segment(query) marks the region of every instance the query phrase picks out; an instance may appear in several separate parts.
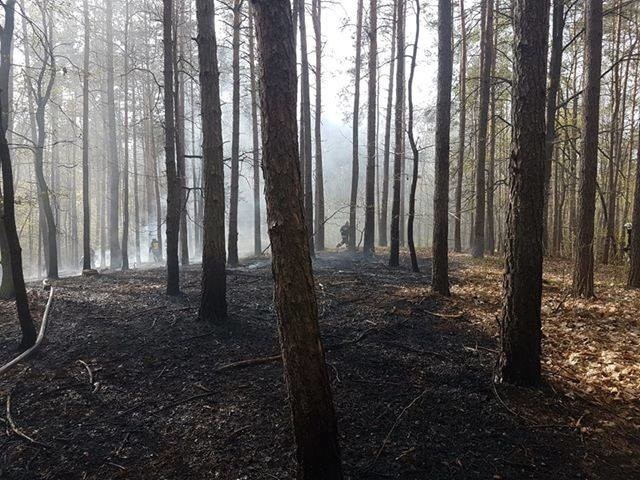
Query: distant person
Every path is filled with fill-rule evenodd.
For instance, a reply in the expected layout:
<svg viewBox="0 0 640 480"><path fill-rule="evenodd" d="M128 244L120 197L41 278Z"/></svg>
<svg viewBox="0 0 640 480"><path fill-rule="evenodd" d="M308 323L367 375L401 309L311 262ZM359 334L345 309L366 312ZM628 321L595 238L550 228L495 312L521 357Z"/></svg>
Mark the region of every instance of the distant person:
<svg viewBox="0 0 640 480"><path fill-rule="evenodd" d="M154 238L151 242L149 249L149 251L152 256L154 263L160 263L162 259L161 251L160 249L160 245L157 239Z"/></svg>
<svg viewBox="0 0 640 480"><path fill-rule="evenodd" d="M628 253L630 251L631 241L632 227L632 223L629 222L624 225L627 235L627 241L626 246L622 250Z"/></svg>
<svg viewBox="0 0 640 480"><path fill-rule="evenodd" d="M336 248L339 248L344 245L344 246L348 246L349 242L349 238L350 224L348 220L340 229L341 238L342 238L341 242L337 244Z"/></svg>

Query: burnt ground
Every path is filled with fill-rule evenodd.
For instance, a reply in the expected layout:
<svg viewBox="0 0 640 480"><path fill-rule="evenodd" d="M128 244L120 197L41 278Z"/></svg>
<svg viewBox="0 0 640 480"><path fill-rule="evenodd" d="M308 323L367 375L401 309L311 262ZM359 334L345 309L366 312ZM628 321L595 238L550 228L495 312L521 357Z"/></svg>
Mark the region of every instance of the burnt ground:
<svg viewBox="0 0 640 480"><path fill-rule="evenodd" d="M270 267L263 261L229 272L230 323L225 327L213 327L195 321L199 287L199 267L186 268L181 279L185 295L174 301L163 295L163 270L105 273L96 278L70 278L58 281L47 339L38 355L0 379L0 398L4 412L9 394L11 419L28 440L13 432L4 413L0 417L0 479L285 479L294 477L294 452L281 364L274 362L217 370L230 363L276 355L278 348ZM321 327L338 415L344 468L347 478L443 479L456 478L507 479L638 478L640 444L637 430L607 426L607 414L585 398L567 394L552 384L540 390L492 387L495 339L463 317L451 313L448 301L428 294L428 275L411 273L407 269L389 270L382 262L366 264L343 253L319 258L315 265ZM13 357L18 338L11 302L2 302L0 309L0 364ZM46 297L34 287L31 297L35 312L41 315Z"/></svg>

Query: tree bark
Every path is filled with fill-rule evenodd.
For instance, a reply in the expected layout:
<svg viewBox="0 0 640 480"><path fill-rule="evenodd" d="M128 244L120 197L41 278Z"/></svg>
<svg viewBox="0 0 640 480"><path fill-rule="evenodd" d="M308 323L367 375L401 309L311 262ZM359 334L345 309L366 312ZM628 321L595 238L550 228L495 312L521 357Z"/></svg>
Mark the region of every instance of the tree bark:
<svg viewBox="0 0 640 480"><path fill-rule="evenodd" d="M260 184L260 149L258 115L258 79L256 70L255 39L255 33L253 17L253 12L250 8L248 15L249 19L249 59L251 90L251 107L252 129L253 155L253 189L254 223L254 255L259 256L262 254L261 230L261 208L260 203L261 199Z"/></svg>
<svg viewBox="0 0 640 480"><path fill-rule="evenodd" d="M476 197L475 212L474 239L472 247L472 257L477 258L483 257L485 252L485 228L486 188L485 177L487 132L491 77L491 69L493 53L493 0L482 0L483 20L481 40L481 63L480 86L480 99L478 125L478 141L476 165L476 184L475 193Z"/></svg>
<svg viewBox="0 0 640 480"><path fill-rule="evenodd" d="M164 54L164 93L165 127L165 158L167 181L166 243L167 267L167 295L175 296L180 294L178 249L180 212L179 181L176 162L175 141L175 120L174 116L173 51L173 0L163 0L163 32Z"/></svg>
<svg viewBox="0 0 640 480"><path fill-rule="evenodd" d="M129 54L129 1L127 0L125 6L125 16L124 49L124 124L124 160L122 174L123 185L122 216L122 243L121 252L122 258L121 267L124 272L129 269L129 255L128 251L129 241L129 226L130 222L129 205L129 141L130 137L129 132Z"/></svg>
<svg viewBox="0 0 640 480"><path fill-rule="evenodd" d="M89 270L95 267L91 264L91 219L89 185L89 123L90 119L89 114L89 71L90 49L90 20L89 15L88 0L83 0L84 30L83 74L83 113L82 136L83 140L82 149L83 221L83 270Z"/></svg>
<svg viewBox="0 0 640 480"><path fill-rule="evenodd" d="M361 60L362 35L363 23L363 0L358 0L357 9L356 40L356 50L354 72L355 77L354 82L355 89L354 94L353 116L352 123L352 170L349 221L349 247L351 251L356 251L356 226L357 218L356 214L359 177L359 122L360 100Z"/></svg>
<svg viewBox="0 0 640 480"><path fill-rule="evenodd" d="M408 86L408 136L412 153L412 178L410 192L407 236L412 268L413 272L419 272L419 268L417 258L414 240L415 200L418 177L419 157L419 153L414 134L414 130L413 126L414 122L413 86L415 74L420 28L420 1L416 0L415 8L416 12L415 35L413 46L413 52L411 58L410 72ZM440 19L439 26L443 26L444 20Z"/></svg>
<svg viewBox="0 0 640 480"><path fill-rule="evenodd" d="M392 17L391 52L389 64L389 80L387 92L386 118L385 123L384 150L383 167L382 194L378 232L379 234L379 246L386 247L388 243L388 216L389 182L390 152L391 136L391 126L393 115L393 97L394 75L394 69L396 61L396 45L397 9L394 2L392 5L393 12Z"/></svg>
<svg viewBox="0 0 640 480"><path fill-rule="evenodd" d="M275 300L278 316L286 383L291 404L298 469L297 478L301 480L342 479L336 419L317 321L318 314L306 227L304 217L298 155L296 124L296 66L292 19L289 0L252 0L256 13L257 34L261 64L261 96L264 170L268 220L273 258L272 266L275 283Z"/></svg>
<svg viewBox="0 0 640 480"><path fill-rule="evenodd" d="M233 7L233 27L232 50L232 80L233 84L232 99L232 127L231 160L230 196L229 215L228 246L228 262L230 266L234 267L239 264L238 252L238 213L239 191L239 148L240 108L240 35L242 19L242 0L234 0Z"/></svg>
<svg viewBox="0 0 640 480"><path fill-rule="evenodd" d="M304 202L305 220L309 237L309 247L312 258L315 254L313 211L314 207L313 202L312 169L312 139L310 104L310 91L309 68L307 48L306 21L306 15L305 0L299 0L299 6L300 49L301 55L301 102L303 139L302 160L304 167L303 171L304 193Z"/></svg>
<svg viewBox="0 0 640 480"><path fill-rule="evenodd" d="M397 0L397 13L396 48L398 59L396 74L395 134L395 146L393 172L393 197L392 204L389 266L394 267L399 266L400 228L400 212L402 173L402 166L404 159L404 101L405 63L404 59L405 51L405 0Z"/></svg>
<svg viewBox="0 0 640 480"><path fill-rule="evenodd" d="M374 256L375 242L375 169L377 157L377 144L376 131L377 109L376 97L377 89L377 4L377 0L370 0L369 13L369 45L368 68L368 110L367 133L367 160L365 190L365 220L363 250L364 255L370 257Z"/></svg>
<svg viewBox="0 0 640 480"><path fill-rule="evenodd" d="M573 277L573 291L576 296L585 297L594 297L594 264L593 251L596 189L600 103L600 93L602 54L602 18L603 6L601 0L587 0L585 7L585 20L586 24L585 39L585 52L586 86L584 92L582 120L583 125L580 170L575 263Z"/></svg>
<svg viewBox="0 0 640 480"><path fill-rule="evenodd" d="M563 41L563 34L565 22L564 7L565 0L553 0L553 17L551 47L551 55L549 65L549 77L546 112L546 134L545 163L545 185L544 208L544 234L543 238L545 251L549 243L549 201L548 203L550 184L553 152L553 148L555 137L555 130L557 103L562 65Z"/></svg>
<svg viewBox="0 0 640 480"><path fill-rule="evenodd" d="M515 103L513 111L514 126L512 148L509 164L509 184L510 194L507 227L506 266L503 285L503 305L500 323L500 346L499 367L497 373L497 381L526 385L537 385L540 380L542 272L543 254L542 244L544 195L546 62L547 56L549 20L549 0L516 0L514 13L515 53L515 73L513 95Z"/></svg>
<svg viewBox="0 0 640 480"><path fill-rule="evenodd" d="M432 287L435 292L446 296L450 295L448 267L448 219L449 195L450 141L451 105L451 95L453 71L453 52L452 43L453 17L451 0L439 0L438 5L438 84L435 140L436 138L435 167L434 216L432 278Z"/></svg>
<svg viewBox="0 0 640 480"><path fill-rule="evenodd" d="M10 70L9 57L6 53L10 51L13 36L15 13L15 0L8 0L4 5L5 20L0 37L1 63L0 68L2 72L0 88L3 88L0 97L0 116L3 120L0 130L0 162L2 171L3 195L2 221L6 233L11 263L10 270L14 285L17 314L20 325L22 337L20 349L25 350L34 345L36 338L36 330L30 313L27 293L23 275L22 256L15 216L15 201L13 175L9 147L6 136L7 116L4 112L8 112L9 106L3 102L8 101L9 96L4 94L7 90Z"/></svg>
<svg viewBox="0 0 640 480"><path fill-rule="evenodd" d="M460 23L461 33L460 56L460 72L459 76L460 88L460 99L458 156L456 178L455 203L454 236L454 252L462 252L461 228L462 206L462 193L465 152L466 130L466 95L467 41L464 0L460 0Z"/></svg>
<svg viewBox="0 0 640 480"><path fill-rule="evenodd" d="M312 0L312 19L314 28L315 40L315 88L316 92L315 99L315 115L314 119L315 141L315 240L315 249L322 252L325 248L325 210L324 187L324 179L322 145L322 54L323 47L322 42L321 16L322 8L321 0Z"/></svg>
<svg viewBox="0 0 640 480"><path fill-rule="evenodd" d="M202 274L199 319L210 322L224 322L227 318L225 254L225 202L224 179L224 159L222 129L222 120L219 85L219 75L215 26L214 0L196 0L198 32L197 42L199 56L202 127L208 134L203 136L204 196Z"/></svg>
<svg viewBox="0 0 640 480"><path fill-rule="evenodd" d="M107 227L109 240L110 256L110 268L115 269L120 268L122 264L122 257L119 234L119 212L120 178L118 152L116 125L114 79L114 45L113 22L113 0L106 0L106 26L107 100L108 140L108 221Z"/></svg>

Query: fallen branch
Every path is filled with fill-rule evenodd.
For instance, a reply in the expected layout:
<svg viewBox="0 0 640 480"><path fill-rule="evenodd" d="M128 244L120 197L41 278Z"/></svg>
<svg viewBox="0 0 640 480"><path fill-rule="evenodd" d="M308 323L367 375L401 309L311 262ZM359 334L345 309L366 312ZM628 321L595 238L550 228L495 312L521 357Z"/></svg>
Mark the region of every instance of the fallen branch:
<svg viewBox="0 0 640 480"><path fill-rule="evenodd" d="M401 419L405 413L427 393L429 387L427 387L416 397L406 406L403 409L396 419L392 427L387 434L370 465L372 467L378 459L396 428L399 424Z"/></svg>
<svg viewBox="0 0 640 480"><path fill-rule="evenodd" d="M7 396L6 403L6 418L9 426L11 430L18 436L32 443L48 448L50 447L50 445L36 440L27 435L18 428L11 415L11 393L9 392Z"/></svg>
<svg viewBox="0 0 640 480"><path fill-rule="evenodd" d="M89 382L93 387L94 383L93 378L93 373L91 369L87 363L82 360L78 360L78 362L82 364L84 366L88 373L89 377Z"/></svg>
<svg viewBox="0 0 640 480"><path fill-rule="evenodd" d="M34 345L8 363L0 367L0 375L4 374L10 369L22 361L25 360L38 350L42 343L44 338L48 322L50 307L52 303L54 292L53 287L49 287L49 296L42 319L40 330Z"/></svg>
<svg viewBox="0 0 640 480"><path fill-rule="evenodd" d="M220 372L231 369L235 368L239 368L247 366L258 365L270 363L278 362L282 361L282 354L272 356L257 358L245 360L221 366L214 370L216 372Z"/></svg>
<svg viewBox="0 0 640 480"><path fill-rule="evenodd" d="M452 314L446 314L429 311L425 311L425 314L426 313L433 316L445 319L451 319L455 320L460 319L464 317L464 313Z"/></svg>

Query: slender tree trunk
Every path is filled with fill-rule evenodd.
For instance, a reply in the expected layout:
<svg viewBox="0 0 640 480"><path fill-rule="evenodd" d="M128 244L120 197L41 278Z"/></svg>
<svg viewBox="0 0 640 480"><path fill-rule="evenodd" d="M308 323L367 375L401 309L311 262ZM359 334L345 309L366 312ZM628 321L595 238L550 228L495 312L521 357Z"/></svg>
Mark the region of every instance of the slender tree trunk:
<svg viewBox="0 0 640 480"><path fill-rule="evenodd" d="M449 195L450 141L451 107L451 95L453 71L453 49L452 45L453 17L451 0L439 0L438 5L438 94L436 116L436 134L434 210L433 250L432 275L432 287L435 292L446 296L450 295L448 268L448 219Z"/></svg>
<svg viewBox="0 0 640 480"><path fill-rule="evenodd" d="M495 178L496 172L495 157L496 129L496 86L492 80L495 75L496 65L496 55L492 55L490 96L489 121L490 132L491 132L488 146L489 150L487 171L486 188L486 207L485 230L486 253L492 256L495 254ZM496 28L493 39L494 44L492 48L495 53L497 49L498 36Z"/></svg>
<svg viewBox="0 0 640 480"><path fill-rule="evenodd" d="M395 116L395 146L393 172L393 192L391 222L390 249L389 266L394 267L399 266L400 228L401 197L400 193L402 180L402 165L404 161L404 101L405 63L404 59L405 51L405 0L397 0L397 19L396 42L398 61L396 72L396 93Z"/></svg>
<svg viewBox="0 0 640 480"><path fill-rule="evenodd" d="M419 269L414 240L415 202L417 183L418 179L419 153L415 138L413 125L414 121L413 87L418 47L420 28L420 1L417 0L415 5L416 11L415 36L413 46L413 51L411 61L408 89L408 136L412 153L412 179L410 192L408 226L408 243L410 254L412 270L419 273ZM438 25L442 26L445 21L441 19Z"/></svg>
<svg viewBox="0 0 640 480"><path fill-rule="evenodd" d="M361 59L363 19L363 0L358 0L357 9L356 42L356 50L354 74L355 75L354 86L355 87L352 126L352 170L349 219L349 248L355 252L357 243L356 238L356 226L357 218L356 214L358 193L359 173L359 122L360 100Z"/></svg>
<svg viewBox="0 0 640 480"><path fill-rule="evenodd" d="M179 181L180 221L179 243L180 255L180 262L185 266L190 264L188 241L187 207L185 143L184 85L182 71L182 63L184 55L179 33L179 27L181 12L174 19L174 87L175 93L174 97L175 109L176 139L176 162ZM184 9L184 3L178 2L179 9Z"/></svg>
<svg viewBox="0 0 640 480"><path fill-rule="evenodd" d="M315 256L313 209L312 162L312 139L310 104L310 91L309 68L307 48L306 21L306 15L305 0L299 0L299 6L300 49L301 53L301 103L303 132L304 138L302 153L303 153L304 174L303 178L304 186L304 204L305 220L309 237L309 244L311 256Z"/></svg>
<svg viewBox="0 0 640 480"><path fill-rule="evenodd" d="M315 40L315 88L316 92L315 99L315 115L314 120L315 140L315 226L315 249L322 252L325 248L325 214L324 181L322 145L322 52L323 48L322 41L321 16L322 8L321 0L312 0L312 19L314 28Z"/></svg>
<svg viewBox="0 0 640 480"><path fill-rule="evenodd" d="M240 37L242 18L242 0L234 0L233 9L232 65L233 87L232 98L232 133L231 156L230 202L229 209L228 254L228 262L230 266L234 267L239 264L238 252L238 213L239 191L239 139L240 117Z"/></svg>
<svg viewBox="0 0 640 480"><path fill-rule="evenodd" d="M564 6L565 0L553 0L553 17L551 47L551 54L549 66L549 77L546 112L545 186L544 207L544 234L543 238L545 251L549 242L548 226L549 210L549 193L552 163L553 149L555 137L555 130L557 103L562 65L563 39L563 34L565 22Z"/></svg>
<svg viewBox="0 0 640 480"><path fill-rule="evenodd" d="M500 354L497 375L499 381L527 385L537 385L540 380L542 271L543 255L542 247L544 195L546 62L547 56L549 17L549 0L516 0L514 15L515 50L514 107L514 126L512 152L509 163L509 183L510 193L503 305L500 327Z"/></svg>
<svg viewBox="0 0 640 480"><path fill-rule="evenodd" d="M122 209L123 213L122 222L122 243L121 252L122 258L121 267L123 271L129 270L129 256L128 252L129 238L129 225L130 221L129 210L129 121L129 17L128 13L129 9L129 2L126 0L125 13L126 18L125 22L124 45L124 129L124 161L122 173L123 185L123 192Z"/></svg>
<svg viewBox="0 0 640 480"><path fill-rule="evenodd" d="M108 151L108 224L107 228L109 237L110 259L110 268L115 269L120 268L122 264L122 257L119 234L119 211L120 179L116 125L114 79L114 46L113 23L113 0L106 0L106 42L107 52L106 56L107 70L107 87Z"/></svg>
<svg viewBox="0 0 640 480"><path fill-rule="evenodd" d="M163 0L163 32L164 54L164 99L165 121L165 146L167 185L166 241L167 267L167 294L174 296L180 294L178 249L180 212L179 181L176 162L175 141L174 94L173 73L173 41L172 35L173 25L173 0Z"/></svg>
<svg viewBox="0 0 640 480"><path fill-rule="evenodd" d="M386 247L388 243L387 237L388 233L388 210L389 188L390 147L391 141L391 126L393 115L393 97L394 75L394 69L396 61L396 45L397 9L394 2L392 6L393 11L392 18L391 53L389 64L389 80L387 92L386 118L385 123L384 149L382 191L382 196L378 231L379 235L379 246Z"/></svg>
<svg viewBox="0 0 640 480"><path fill-rule="evenodd" d="M138 148L137 109L137 96L135 76L133 76L132 79L132 110L133 128L132 132L133 142L132 146L133 168L134 190L134 222L136 263L139 267L141 263L141 250L140 227L140 204L139 193Z"/></svg>
<svg viewBox="0 0 640 480"><path fill-rule="evenodd" d="M462 208L462 193L465 152L466 130L466 107L467 103L466 98L467 94L466 89L467 47L467 39L465 13L464 0L460 0L460 22L461 34L460 57L460 72L459 76L460 88L460 101L458 155L456 178L455 203L454 236L454 248L455 252L462 252L461 228Z"/></svg>
<svg viewBox="0 0 640 480"><path fill-rule="evenodd" d="M485 178L486 160L486 152L489 102L490 98L491 70L493 51L493 0L482 0L483 22L481 46L480 103L478 125L478 142L476 168L476 186L475 191L476 197L475 212L474 241L472 247L472 255L476 258L484 257L485 250L485 228L486 188Z"/></svg>
<svg viewBox="0 0 640 480"><path fill-rule="evenodd" d="M377 145L376 130L377 108L376 98L377 88L377 6L377 0L370 0L369 13L369 46L368 69L368 111L367 134L367 159L365 193L365 221L363 251L365 256L373 256L375 245L375 168L377 156Z"/></svg>
<svg viewBox="0 0 640 480"><path fill-rule="evenodd" d="M214 0L196 0L198 32L197 42L199 55L202 129L209 134L203 135L204 199L202 273L199 319L209 322L224 322L227 317L226 292L225 247L225 202L224 179L224 159L222 129L222 120L219 85L219 75L214 10Z"/></svg>
<svg viewBox="0 0 640 480"><path fill-rule="evenodd" d="M579 181L579 191L575 264L573 276L573 290L575 295L582 297L594 297L594 264L593 251L597 168L600 103L600 92L602 53L602 18L603 6L601 0L587 0L585 7L585 20L586 24L585 41L585 53L586 87L584 91L582 144Z"/></svg>
<svg viewBox="0 0 640 480"><path fill-rule="evenodd" d="M255 39L255 33L253 17L253 12L251 9L248 14L249 20L249 59L251 90L251 106L252 128L253 156L253 193L254 215L254 255L258 256L262 254L261 229L261 208L260 203L261 199L260 184L260 149L258 117L258 79L256 70Z"/></svg>
<svg viewBox="0 0 640 480"><path fill-rule="evenodd" d="M14 287L17 313L22 335L20 349L24 350L32 346L36 339L36 330L30 312L23 272L22 255L16 223L15 214L15 199L12 167L8 142L6 136L6 130L8 123L8 117L4 112L9 112L8 100L9 96L4 93L8 91L10 68L9 60L14 27L15 11L15 0L7 0L4 5L5 22L0 35L0 87L2 91L0 98L0 115L2 126L0 130L0 161L2 172L3 194L2 221L7 238L10 261L10 269ZM3 275L9 274L8 269L3 270Z"/></svg>
<svg viewBox="0 0 640 480"><path fill-rule="evenodd" d="M89 70L90 48L90 20L89 15L88 0L83 0L84 24L84 43L83 66L83 118L82 135L83 139L82 162L83 208L83 270L89 270L95 268L91 261L91 219L89 185L89 123L90 119L89 114Z"/></svg>
<svg viewBox="0 0 640 480"><path fill-rule="evenodd" d="M300 180L296 126L296 65L290 2L286 0L251 0L256 9L257 35L262 69L261 94L264 167L269 232L272 246L276 309L278 314L285 376L291 405L299 480L342 479L336 419L318 326L318 314L306 227L303 218L302 186Z"/></svg>

